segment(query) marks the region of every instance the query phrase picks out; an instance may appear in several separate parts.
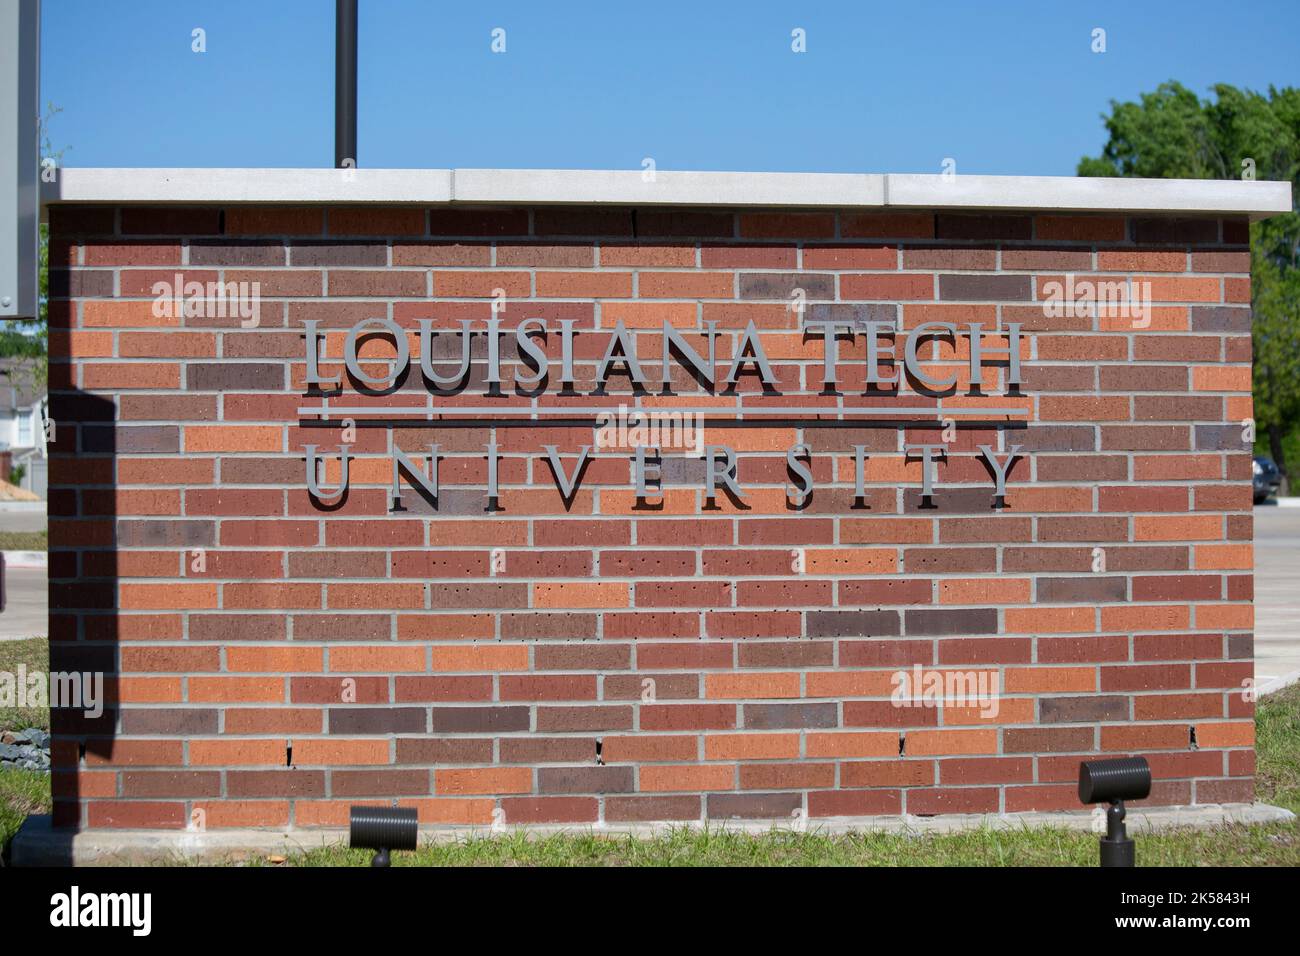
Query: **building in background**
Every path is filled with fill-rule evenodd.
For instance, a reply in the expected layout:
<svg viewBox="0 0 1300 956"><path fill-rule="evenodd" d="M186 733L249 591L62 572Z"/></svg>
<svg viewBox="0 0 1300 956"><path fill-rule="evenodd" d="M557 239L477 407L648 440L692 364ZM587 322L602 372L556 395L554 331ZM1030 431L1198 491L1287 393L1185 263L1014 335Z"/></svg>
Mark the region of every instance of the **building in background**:
<svg viewBox="0 0 1300 956"><path fill-rule="evenodd" d="M16 360L3 358L0 362L0 477L45 499L47 495L47 454L44 423L47 404L47 394L44 386L35 387L28 377L15 370ZM16 471L17 481L10 478Z"/></svg>

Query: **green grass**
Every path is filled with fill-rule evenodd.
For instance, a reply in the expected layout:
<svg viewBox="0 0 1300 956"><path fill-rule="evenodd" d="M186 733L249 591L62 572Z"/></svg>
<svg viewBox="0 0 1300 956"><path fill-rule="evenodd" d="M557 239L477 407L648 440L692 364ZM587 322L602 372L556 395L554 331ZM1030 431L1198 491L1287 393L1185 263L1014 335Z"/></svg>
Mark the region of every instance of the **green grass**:
<svg viewBox="0 0 1300 956"><path fill-rule="evenodd" d="M0 849L7 860L9 842L28 815L49 813L51 809L50 778L47 772L9 768L0 770Z"/></svg>
<svg viewBox="0 0 1300 956"><path fill-rule="evenodd" d="M50 812L51 805L49 773L9 768L0 770L0 849L7 858L9 841L24 819L31 814ZM48 671L48 640L44 637L14 641L0 641L0 671L17 675L19 664L25 665L28 673L39 670L44 676ZM50 725L49 708L45 707L0 707L0 731L19 730L35 727L48 730Z"/></svg>
<svg viewBox="0 0 1300 956"><path fill-rule="evenodd" d="M18 675L20 664L24 665L28 674L37 670L43 675L47 674L49 666L48 639L42 637L22 640L0 641L0 671ZM49 706L33 707L11 707L0 707L0 730L19 730L33 727L48 730L50 725ZM48 693L48 681L45 686Z"/></svg>
<svg viewBox="0 0 1300 956"><path fill-rule="evenodd" d="M48 551L48 531L26 532L0 531L0 550L27 551Z"/></svg>
<svg viewBox="0 0 1300 956"><path fill-rule="evenodd" d="M1300 815L1300 683L1260 699L1257 705L1256 720L1257 776L1257 800L1286 808Z"/></svg>
<svg viewBox="0 0 1300 956"><path fill-rule="evenodd" d="M948 834L905 834L866 832L837 835L818 833L814 827L806 834L776 830L754 835L721 829L701 830L678 829L650 839L577 833L538 837L515 833L499 837L475 837L451 843L426 845L412 853L393 854L394 865L405 866L1097 866L1097 835L1060 828L1039 827L1010 830L981 829ZM1179 830L1139 835L1139 864L1146 866L1300 865L1300 834L1292 824L1260 826L1230 826L1207 830ZM325 847L290 856L284 863L296 866L368 866L371 853L339 847ZM250 859L248 864L265 865L265 859Z"/></svg>

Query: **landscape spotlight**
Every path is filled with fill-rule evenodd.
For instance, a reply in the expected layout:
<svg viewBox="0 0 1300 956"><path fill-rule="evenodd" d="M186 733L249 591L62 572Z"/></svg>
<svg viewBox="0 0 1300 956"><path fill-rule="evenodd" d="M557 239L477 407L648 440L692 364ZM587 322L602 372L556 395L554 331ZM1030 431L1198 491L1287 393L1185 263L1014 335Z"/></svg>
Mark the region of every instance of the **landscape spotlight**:
<svg viewBox="0 0 1300 956"><path fill-rule="evenodd" d="M350 810L350 847L373 849L377 851L370 864L375 867L390 867L390 850L415 850L417 846L418 830L418 814L415 808L352 806Z"/></svg>
<svg viewBox="0 0 1300 956"><path fill-rule="evenodd" d="M1151 770L1145 758L1133 757L1081 763L1079 771L1079 798L1083 804L1108 803L1106 835L1100 839L1100 867L1133 867L1135 863L1135 844L1127 835L1124 821L1126 814L1122 801L1147 798L1151 789Z"/></svg>

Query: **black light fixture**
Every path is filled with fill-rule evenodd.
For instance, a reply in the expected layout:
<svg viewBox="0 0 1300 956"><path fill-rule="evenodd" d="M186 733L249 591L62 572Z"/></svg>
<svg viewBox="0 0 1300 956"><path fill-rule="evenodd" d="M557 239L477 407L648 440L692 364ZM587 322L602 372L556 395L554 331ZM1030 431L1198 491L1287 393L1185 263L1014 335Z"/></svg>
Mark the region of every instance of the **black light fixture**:
<svg viewBox="0 0 1300 956"><path fill-rule="evenodd" d="M390 850L413 850L417 849L418 829L418 814L415 808L389 807L351 806L349 842L350 847L372 849L377 851L371 862L372 867L390 867Z"/></svg>
<svg viewBox="0 0 1300 956"><path fill-rule="evenodd" d="M1141 757L1131 757L1081 763L1079 773L1079 798L1083 804L1110 803L1106 812L1107 824L1106 835L1100 839L1100 867L1133 867L1135 863L1135 844L1127 835L1124 820L1126 815L1123 800L1144 799L1150 794L1152 780L1150 767L1146 759Z"/></svg>
<svg viewBox="0 0 1300 956"><path fill-rule="evenodd" d="M335 168L356 168L357 162L357 0L336 0L335 155Z"/></svg>

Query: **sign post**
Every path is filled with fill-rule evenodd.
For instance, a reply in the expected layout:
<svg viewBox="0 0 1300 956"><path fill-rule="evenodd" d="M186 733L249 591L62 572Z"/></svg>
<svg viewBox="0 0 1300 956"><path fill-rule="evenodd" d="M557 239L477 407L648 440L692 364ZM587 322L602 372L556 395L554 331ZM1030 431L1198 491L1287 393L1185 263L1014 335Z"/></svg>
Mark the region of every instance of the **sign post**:
<svg viewBox="0 0 1300 956"><path fill-rule="evenodd" d="M0 0L0 172L5 180L0 185L0 319L35 318L38 313L39 185L39 0Z"/></svg>

